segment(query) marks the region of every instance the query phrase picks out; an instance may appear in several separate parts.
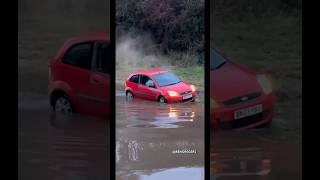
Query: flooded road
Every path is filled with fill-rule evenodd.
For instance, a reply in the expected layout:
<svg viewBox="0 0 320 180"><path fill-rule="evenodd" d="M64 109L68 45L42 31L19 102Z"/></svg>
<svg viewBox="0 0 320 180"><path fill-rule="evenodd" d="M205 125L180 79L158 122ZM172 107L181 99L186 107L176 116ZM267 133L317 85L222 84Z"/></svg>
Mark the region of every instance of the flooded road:
<svg viewBox="0 0 320 180"><path fill-rule="evenodd" d="M116 176L117 180L151 180L174 179L199 180L204 179L204 117L203 104L199 103L173 104L160 104L156 102L137 99L131 101L127 101L123 93L117 91L116 102Z"/></svg>
<svg viewBox="0 0 320 180"><path fill-rule="evenodd" d="M269 127L255 130L218 132L211 136L210 163L210 170L211 180L233 180L237 179L252 180L275 180L279 179L284 180L298 180L302 179L302 175L301 138L290 132L285 132L279 127L275 123Z"/></svg>
<svg viewBox="0 0 320 180"><path fill-rule="evenodd" d="M116 171L117 179L133 180L138 179L146 180L171 179L181 179L194 180L203 179L204 175L203 166L204 162L203 109L201 104L184 104L162 105L155 102L141 100L127 101L121 94L117 94L117 110L123 111L117 111L116 148ZM82 115L75 115L70 117L54 115L50 110L46 95L19 94L18 137L19 179L52 179L56 180L75 179L85 180L94 179L109 179L109 137L108 133L109 127L106 120ZM275 118L273 123L268 127L253 130L239 131L220 131L211 136L210 165L211 179L224 180L242 179L247 180L298 180L302 179L301 136L295 132L287 131L283 126L279 124L280 120Z"/></svg>
<svg viewBox="0 0 320 180"><path fill-rule="evenodd" d="M109 179L109 134L108 120L81 115L66 116L62 115L56 115L52 113L48 104L48 99L46 95L19 94L19 100L18 135L19 139L18 143L19 147L18 151L19 163L19 179L29 179L76 180L84 180L99 179L104 180Z"/></svg>

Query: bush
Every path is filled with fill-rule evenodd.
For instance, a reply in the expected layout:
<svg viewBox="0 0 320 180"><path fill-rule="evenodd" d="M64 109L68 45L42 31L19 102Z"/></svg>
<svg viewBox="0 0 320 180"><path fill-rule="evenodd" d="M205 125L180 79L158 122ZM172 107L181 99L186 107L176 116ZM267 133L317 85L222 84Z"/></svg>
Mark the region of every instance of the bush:
<svg viewBox="0 0 320 180"><path fill-rule="evenodd" d="M282 14L289 15L299 15L299 11L302 4L302 0L240 0L242 1L236 0L215 0L210 4L212 5L211 9L212 9L211 13L217 18L228 18L232 17L241 20L249 16L252 17L275 16L278 15L284 15Z"/></svg>
<svg viewBox="0 0 320 180"><path fill-rule="evenodd" d="M151 37L157 48L161 50L163 54L182 53L196 54L198 55L203 54L204 44L204 1L199 2L199 0L180 1L172 0L117 0L116 5L116 18L117 30L118 36L122 32L137 32L134 34L140 34L147 33L151 35ZM195 63L204 63L196 58L195 58Z"/></svg>

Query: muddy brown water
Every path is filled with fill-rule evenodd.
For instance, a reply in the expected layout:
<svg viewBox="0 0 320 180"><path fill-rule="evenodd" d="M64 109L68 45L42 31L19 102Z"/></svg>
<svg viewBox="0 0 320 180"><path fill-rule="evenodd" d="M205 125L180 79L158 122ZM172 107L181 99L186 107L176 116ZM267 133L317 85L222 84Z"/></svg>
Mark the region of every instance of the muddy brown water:
<svg viewBox="0 0 320 180"><path fill-rule="evenodd" d="M199 103L169 104L160 104L157 102L138 99L134 99L131 101L127 101L123 93L117 91L116 102L116 179L121 180L134 179L145 180L176 179L199 180L204 179L204 117L203 104Z"/></svg>
<svg viewBox="0 0 320 180"><path fill-rule="evenodd" d="M194 180L203 179L204 175L204 134L203 107L202 103L163 105L151 101L137 100L127 102L120 92L116 98L117 117L116 124L116 179L190 179ZM72 179L109 179L109 126L106 120L82 115L66 116L53 114L48 104L46 95L26 94L19 94L18 115L18 149L19 179ZM240 131L223 131L217 132L211 136L210 165L210 179L223 180L243 179L248 180L283 179L298 180L302 179L301 156L301 136L289 131L277 123L277 116L271 126L254 130ZM178 150L183 151L177 154Z"/></svg>
<svg viewBox="0 0 320 180"><path fill-rule="evenodd" d="M241 131L230 131L218 132L212 135L211 134L210 163L210 178L217 180L233 180L237 179L252 180L274 180L278 179L287 180L298 180L302 179L302 172L301 139L294 134L284 131L274 123L272 126L260 129Z"/></svg>
<svg viewBox="0 0 320 180"><path fill-rule="evenodd" d="M18 149L19 179L28 179L77 180L104 180L109 179L110 158L109 139L109 129L108 120L81 115L66 116L64 115L58 115L52 112L48 104L47 95L19 94L18 137Z"/></svg>

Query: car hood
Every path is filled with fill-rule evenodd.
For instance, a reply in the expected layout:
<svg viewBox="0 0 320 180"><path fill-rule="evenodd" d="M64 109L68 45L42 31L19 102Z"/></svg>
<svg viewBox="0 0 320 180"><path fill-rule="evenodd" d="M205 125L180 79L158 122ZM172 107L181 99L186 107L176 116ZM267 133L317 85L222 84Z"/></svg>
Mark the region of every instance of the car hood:
<svg viewBox="0 0 320 180"><path fill-rule="evenodd" d="M182 81L182 82L168 86L161 87L160 86L161 90L166 91L174 91L180 94L180 93L188 91L191 91L190 84Z"/></svg>
<svg viewBox="0 0 320 180"><path fill-rule="evenodd" d="M258 83L256 79L256 73L254 72L239 66L232 63L228 63L216 70L210 72L210 96L214 98L218 102L222 102L229 99L247 94L261 91L261 88Z"/></svg>

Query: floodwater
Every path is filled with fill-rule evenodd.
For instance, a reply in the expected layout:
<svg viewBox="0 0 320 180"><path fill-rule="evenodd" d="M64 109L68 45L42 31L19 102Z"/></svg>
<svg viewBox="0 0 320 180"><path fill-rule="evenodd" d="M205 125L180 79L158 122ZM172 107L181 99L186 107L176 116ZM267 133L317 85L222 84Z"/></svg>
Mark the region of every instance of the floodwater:
<svg viewBox="0 0 320 180"><path fill-rule="evenodd" d="M301 163L302 159L301 154L301 138L294 133L284 131L284 130L277 126L276 122L269 127L266 127L262 129L239 131L232 131L218 132L211 135L210 162L210 180L237 180L241 179L248 180L302 180L302 172Z"/></svg>
<svg viewBox="0 0 320 180"><path fill-rule="evenodd" d="M117 179L132 180L184 179L189 180L204 179L204 132L203 105L199 103L164 105L155 102L136 99L132 101L126 101L124 96L117 92L116 103L116 175ZM47 95L27 94L19 94L18 115L18 165L19 179L36 179L70 180L109 179L109 129L108 120L81 115L66 116L53 114L50 110ZM210 162L210 179L219 180L236 180L240 179L249 180L302 180L301 135L287 129L277 122L284 121L276 117L271 125L262 129L235 131L225 131L215 132L211 137Z"/></svg>
<svg viewBox="0 0 320 180"><path fill-rule="evenodd" d="M28 179L77 180L89 180L93 179L98 180L104 180L109 179L109 135L109 129L108 120L81 115L66 116L64 115L57 115L50 111L47 95L39 95L19 94L19 114L18 121L19 125L18 130L19 141L18 143L19 147L18 151L19 161L19 179Z"/></svg>
<svg viewBox="0 0 320 180"><path fill-rule="evenodd" d="M204 180L204 112L203 104L197 102L193 103L175 104L160 104L156 102L137 99L131 101L127 101L123 93L117 91L116 102L116 180L154 180L173 179L200 180Z"/></svg>

